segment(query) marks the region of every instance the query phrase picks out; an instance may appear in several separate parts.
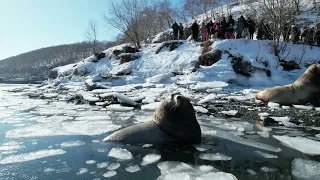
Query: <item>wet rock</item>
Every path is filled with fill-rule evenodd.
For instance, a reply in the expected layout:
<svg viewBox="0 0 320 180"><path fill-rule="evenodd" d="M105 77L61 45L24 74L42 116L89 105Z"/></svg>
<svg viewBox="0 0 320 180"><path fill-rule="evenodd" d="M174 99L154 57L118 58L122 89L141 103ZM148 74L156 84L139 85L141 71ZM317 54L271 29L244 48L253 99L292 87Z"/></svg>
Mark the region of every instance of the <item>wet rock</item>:
<svg viewBox="0 0 320 180"><path fill-rule="evenodd" d="M106 54L102 52L98 53L94 53L96 54L94 55L96 60L98 61L92 61L94 62L98 62L100 59L105 58Z"/></svg>
<svg viewBox="0 0 320 180"><path fill-rule="evenodd" d="M122 53L124 52L121 50L116 49L116 50L113 51L113 55L117 56L121 54Z"/></svg>
<svg viewBox="0 0 320 180"><path fill-rule="evenodd" d="M271 75L271 71L267 69L259 67L257 67L253 66L251 62L243 60L243 57L236 57L231 55L228 57L231 57L232 61L232 66L235 72L235 73L240 74L244 76L249 77L256 72L264 72L269 78ZM264 64L265 67L269 65L267 63L266 65L263 61L262 64Z"/></svg>
<svg viewBox="0 0 320 180"><path fill-rule="evenodd" d="M132 61L141 57L140 54L136 53L122 53L119 55L118 56L120 59L120 64L124 64L123 63Z"/></svg>
<svg viewBox="0 0 320 180"><path fill-rule="evenodd" d="M294 61L280 61L280 65L282 66L284 71L289 71L297 69L301 69L299 65Z"/></svg>
<svg viewBox="0 0 320 180"><path fill-rule="evenodd" d="M210 51L204 54L199 57L199 65L206 66L210 66L214 64L220 60L221 58L222 52L219 50L213 50L215 51Z"/></svg>
<svg viewBox="0 0 320 180"><path fill-rule="evenodd" d="M173 40L175 41L171 41L163 42L160 46L156 51L156 54L160 53L161 50L165 47L171 48L170 49L170 51L172 51L178 47L183 44L183 42L178 40Z"/></svg>
<svg viewBox="0 0 320 180"><path fill-rule="evenodd" d="M124 54L125 53L134 53L139 52L139 50L130 46L126 46L122 48Z"/></svg>
<svg viewBox="0 0 320 180"><path fill-rule="evenodd" d="M48 76L49 79L56 79L58 77L58 73L57 69L52 69ZM0 79L0 81L1 81L1 80Z"/></svg>

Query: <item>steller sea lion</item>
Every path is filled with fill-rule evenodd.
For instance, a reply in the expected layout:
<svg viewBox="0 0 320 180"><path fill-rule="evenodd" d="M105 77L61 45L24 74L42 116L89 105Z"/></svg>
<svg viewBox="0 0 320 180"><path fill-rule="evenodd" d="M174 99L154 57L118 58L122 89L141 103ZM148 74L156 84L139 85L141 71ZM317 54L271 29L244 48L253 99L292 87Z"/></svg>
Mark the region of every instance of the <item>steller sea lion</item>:
<svg viewBox="0 0 320 180"><path fill-rule="evenodd" d="M194 109L192 105L187 98L177 94L173 94L165 99L155 111L153 120L148 122L143 123L125 128L114 133L105 138L104 141L113 142L120 142L130 144L140 144L144 143L155 144L165 144L175 142L180 142L193 144L194 143L201 143L201 130L196 118Z"/></svg>
<svg viewBox="0 0 320 180"><path fill-rule="evenodd" d="M310 103L316 106L320 104L320 64L313 64L292 84L287 85L283 86L279 86L272 88L268 88L260 90L256 95L256 99L261 100L267 102L273 102L278 103L284 105L301 104L305 104Z"/></svg>

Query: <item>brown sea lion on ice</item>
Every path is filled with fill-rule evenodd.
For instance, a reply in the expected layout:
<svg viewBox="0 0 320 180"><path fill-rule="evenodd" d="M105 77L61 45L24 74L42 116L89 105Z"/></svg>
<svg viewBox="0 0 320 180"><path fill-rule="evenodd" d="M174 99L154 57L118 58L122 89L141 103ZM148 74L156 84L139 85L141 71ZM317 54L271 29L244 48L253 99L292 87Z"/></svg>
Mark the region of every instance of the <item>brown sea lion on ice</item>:
<svg viewBox="0 0 320 180"><path fill-rule="evenodd" d="M268 88L260 90L256 95L256 99L261 100L267 102L273 102L278 103L284 105L301 104L305 104L310 103L316 106L320 104L320 64L313 64L292 84L287 85L283 86L279 86L272 88Z"/></svg>
<svg viewBox="0 0 320 180"><path fill-rule="evenodd" d="M120 142L130 144L139 144L143 143L158 144L163 144L175 142L180 142L193 144L201 142L201 130L196 118L194 109L192 105L187 98L177 94L173 94L162 101L161 105L157 109L154 114L154 117L152 121L147 122L125 128L114 133L105 138L104 141L113 142Z"/></svg>

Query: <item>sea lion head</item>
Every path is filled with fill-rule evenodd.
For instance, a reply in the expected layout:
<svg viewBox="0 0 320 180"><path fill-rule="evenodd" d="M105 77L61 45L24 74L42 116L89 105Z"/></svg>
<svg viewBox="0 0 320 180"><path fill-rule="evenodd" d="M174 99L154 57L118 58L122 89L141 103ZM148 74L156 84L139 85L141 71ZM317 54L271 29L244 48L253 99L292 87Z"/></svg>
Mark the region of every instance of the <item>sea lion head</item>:
<svg viewBox="0 0 320 180"><path fill-rule="evenodd" d="M160 106L155 112L153 121L156 123L159 128L170 136L179 140L179 141L193 143L201 143L201 130L195 115L195 111L192 105L188 99L178 94L173 94L164 100L163 100Z"/></svg>

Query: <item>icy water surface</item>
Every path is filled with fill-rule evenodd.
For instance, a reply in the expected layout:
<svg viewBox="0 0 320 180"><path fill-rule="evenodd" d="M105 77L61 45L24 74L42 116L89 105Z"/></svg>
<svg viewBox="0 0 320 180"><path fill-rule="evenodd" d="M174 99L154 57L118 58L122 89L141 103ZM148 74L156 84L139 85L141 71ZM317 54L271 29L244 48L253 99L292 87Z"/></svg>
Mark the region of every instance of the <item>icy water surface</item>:
<svg viewBox="0 0 320 180"><path fill-rule="evenodd" d="M6 91L9 89L24 88L29 85L16 85L0 84L0 179L137 179L177 179L181 180L188 179L272 179L319 179L320 165L320 159L318 155L320 151L319 138L320 129L307 127L295 127L257 128L254 122L230 118L224 119L198 114L198 119L202 129L203 141L201 145L186 146L177 144L173 147L155 147L149 144L141 144L136 146L106 143L101 140L112 132L126 126L151 120L153 111L148 110L148 106L138 110L115 111L116 108L110 109L102 108L97 106L68 104L62 101L43 99L32 99L19 93ZM52 93L46 95L55 97ZM222 113L232 114L232 111ZM198 107L200 112L205 110Z"/></svg>

